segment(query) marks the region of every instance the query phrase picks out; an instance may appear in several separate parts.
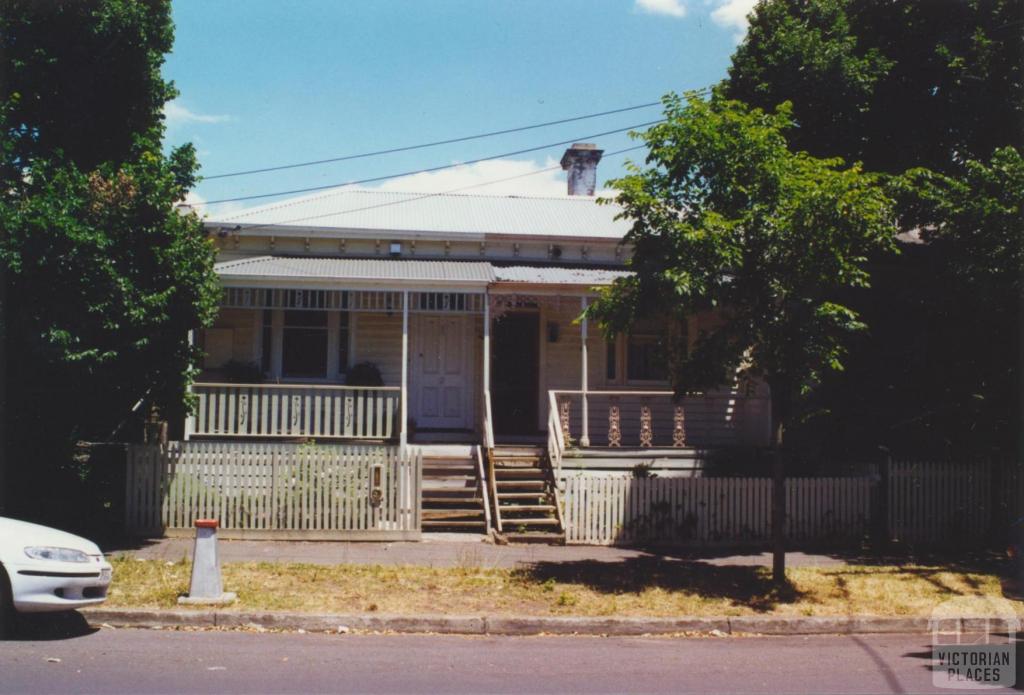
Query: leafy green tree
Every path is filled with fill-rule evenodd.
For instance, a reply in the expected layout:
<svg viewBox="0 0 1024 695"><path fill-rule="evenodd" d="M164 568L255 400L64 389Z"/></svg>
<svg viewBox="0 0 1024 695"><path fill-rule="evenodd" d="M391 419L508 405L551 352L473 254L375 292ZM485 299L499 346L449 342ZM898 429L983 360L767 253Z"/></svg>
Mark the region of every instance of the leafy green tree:
<svg viewBox="0 0 1024 695"><path fill-rule="evenodd" d="M613 181L624 216L634 222L625 240L633 245L632 276L617 280L589 310L608 334L626 331L637 319L667 315L670 326L685 321L687 316L713 310L718 321L698 334L690 345L679 345L683 330L669 330L668 359L676 393L731 383L740 371L764 378L771 389L772 443L776 453L773 523L774 549L773 576L776 584L785 584L784 487L781 447L787 426L801 417L808 401L827 373L843 369L849 338L866 327L857 313L844 300L844 295L870 286L866 263L868 255L893 248L892 204L875 177L835 159L822 159L790 150L784 133L793 125L787 103L773 113L747 107L739 101L664 98L666 121L641 134L648 148L645 167L629 164L629 176Z"/></svg>
<svg viewBox="0 0 1024 695"><path fill-rule="evenodd" d="M789 150L785 134L792 124L788 106L769 114L734 101L686 99L671 94L664 99L666 121L640 135L649 148L645 167L629 164L629 176L613 181L624 216L634 222L626 240L635 247L631 265L634 275L617 281L589 310L609 334L628 330L635 319L667 314L678 322L695 313L715 311L721 323L696 335L688 350L679 345L669 351L672 378L677 392L731 383L739 369L764 378L771 388L774 444L781 444L785 428L827 372L842 369L849 337L865 328L857 313L842 302L844 293L869 286L866 260L869 254L893 248L892 206L874 177L837 159L822 159Z"/></svg>
<svg viewBox="0 0 1024 695"><path fill-rule="evenodd" d="M10 150L4 163L25 165L40 157L48 161L58 155L87 172L105 162L126 161L138 157L137 139L144 138L149 146L159 142L163 132L162 106L177 95L172 83L161 79L161 67L174 42L169 2L162 0L0 0L0 46L2 50L2 81L6 110L3 123ZM6 171L5 180L17 177Z"/></svg>
<svg viewBox="0 0 1024 695"><path fill-rule="evenodd" d="M840 156L890 176L887 183L895 197L905 243L900 257L873 255L874 289L849 297L850 305L871 319L872 334L855 339L859 349L843 374L835 375L819 391L812 418L794 435L808 446L862 457L880 445L917 455L976 454L1017 449L1019 346L1017 299L1024 221L1013 212L1020 188L1011 172L1024 149L1024 81L1021 58L1024 53L1024 5L1014 0L946 0L910 3L863 0L765 0L756 6L747 37L735 53L730 73L718 93L767 109L791 101L796 127L789 133L791 146L825 157Z"/></svg>
<svg viewBox="0 0 1024 695"><path fill-rule="evenodd" d="M1020 59L1024 52L1024 7L1016 0L934 0L927 2L880 2L876 0L764 0L756 6L746 38L734 54L728 78L719 88L724 96L769 110L785 101L792 102L796 126L789 135L792 147L825 157L838 156L863 163L868 170L896 174L917 166L950 173L969 158L987 160L997 148L1011 144L1020 150L1024 139L1024 78Z"/></svg>
<svg viewBox="0 0 1024 695"><path fill-rule="evenodd" d="M4 88L0 101L0 159L0 259L7 299L2 316L6 338L6 417L9 461L7 499L18 512L52 520L79 513L71 501L92 472L71 462L75 441L138 436L138 420L154 405L168 415L181 414L198 355L188 341L189 332L212 321L219 294L213 267L214 251L199 219L174 208L196 181L197 164L190 144L162 154L162 106L176 91L159 73L173 36L169 3L122 0L28 2L4 0L0 14Z"/></svg>

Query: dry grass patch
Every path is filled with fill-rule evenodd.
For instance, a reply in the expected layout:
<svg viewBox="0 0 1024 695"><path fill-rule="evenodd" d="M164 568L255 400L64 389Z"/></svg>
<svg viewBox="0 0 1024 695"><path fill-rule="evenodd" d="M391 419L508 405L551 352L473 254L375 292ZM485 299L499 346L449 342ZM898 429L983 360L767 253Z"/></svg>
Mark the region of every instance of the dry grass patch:
<svg viewBox="0 0 1024 695"><path fill-rule="evenodd" d="M696 616L770 614L789 615L927 615L939 602L958 597L973 597L983 604L987 597L1001 596L999 578L990 573L915 566L852 566L789 569L790 586L780 591L771 585L769 569L757 567L718 567L687 561L633 561L620 563L546 563L527 569L514 570L474 567L434 568L415 566L318 565L279 563L233 563L223 566L224 589L238 593L237 609L336 612L571 615L596 616ZM115 559L114 581L107 603L109 607L174 607L178 596L188 591L190 563Z"/></svg>

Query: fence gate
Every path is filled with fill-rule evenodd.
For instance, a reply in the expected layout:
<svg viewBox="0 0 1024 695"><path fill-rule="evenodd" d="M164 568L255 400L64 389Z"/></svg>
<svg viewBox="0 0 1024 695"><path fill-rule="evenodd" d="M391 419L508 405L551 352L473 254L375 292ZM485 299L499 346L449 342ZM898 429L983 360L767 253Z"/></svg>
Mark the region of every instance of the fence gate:
<svg viewBox="0 0 1024 695"><path fill-rule="evenodd" d="M220 537L232 539L343 540L416 540L420 539L422 453L411 447L403 456L395 446L373 445L321 445L188 441L157 445L129 445L127 455L126 530L133 535L190 535L196 518L217 518L220 522Z"/></svg>

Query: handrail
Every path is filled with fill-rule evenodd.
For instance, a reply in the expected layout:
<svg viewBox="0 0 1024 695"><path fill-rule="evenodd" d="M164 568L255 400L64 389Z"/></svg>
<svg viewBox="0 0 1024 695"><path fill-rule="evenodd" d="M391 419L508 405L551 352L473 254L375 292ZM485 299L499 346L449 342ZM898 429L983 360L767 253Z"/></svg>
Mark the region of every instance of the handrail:
<svg viewBox="0 0 1024 695"><path fill-rule="evenodd" d="M492 527L491 512L488 490L489 480L484 469L482 450L480 446L476 446L475 450L477 466L477 473L482 496L482 502L485 514L485 530L489 533Z"/></svg>
<svg viewBox="0 0 1024 695"><path fill-rule="evenodd" d="M231 388L289 389L330 390L373 391L389 391L400 392L402 387L396 386L351 386L343 384L310 384L298 382L292 383L241 383L219 382L194 382L192 387Z"/></svg>
<svg viewBox="0 0 1024 695"><path fill-rule="evenodd" d="M564 437L559 419L557 399L554 391L549 391L548 443L548 454L555 478L555 486L557 490L561 474L561 467L565 446Z"/></svg>
<svg viewBox="0 0 1024 695"><path fill-rule="evenodd" d="M484 400L484 420L483 424L484 436L484 446L488 449L493 449L495 445L494 441L494 437L492 419L491 398L489 390L485 390L483 394Z"/></svg>

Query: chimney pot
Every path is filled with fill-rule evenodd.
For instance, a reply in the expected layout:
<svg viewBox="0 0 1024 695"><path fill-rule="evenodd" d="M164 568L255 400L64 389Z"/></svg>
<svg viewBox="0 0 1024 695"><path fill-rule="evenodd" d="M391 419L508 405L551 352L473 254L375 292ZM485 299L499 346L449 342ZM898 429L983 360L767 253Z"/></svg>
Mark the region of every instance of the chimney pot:
<svg viewBox="0 0 1024 695"><path fill-rule="evenodd" d="M593 196L596 188L596 169L604 152L592 143L575 143L563 153L560 164L563 170L567 171L568 192L569 196Z"/></svg>

